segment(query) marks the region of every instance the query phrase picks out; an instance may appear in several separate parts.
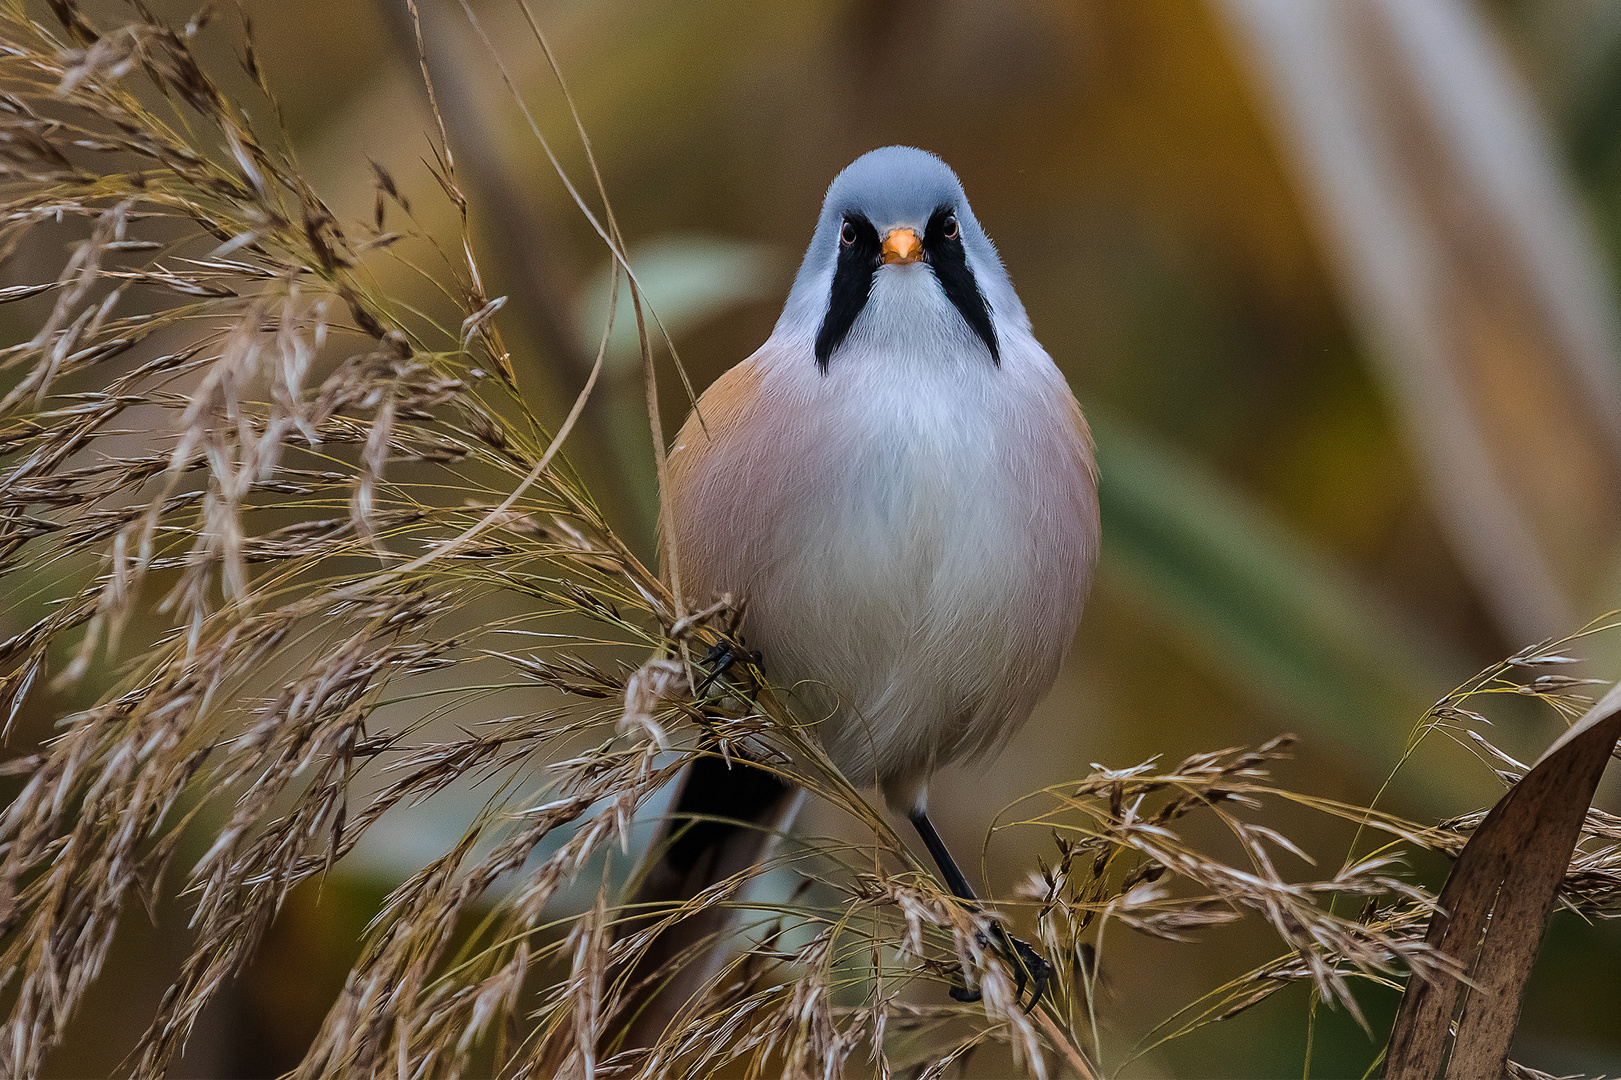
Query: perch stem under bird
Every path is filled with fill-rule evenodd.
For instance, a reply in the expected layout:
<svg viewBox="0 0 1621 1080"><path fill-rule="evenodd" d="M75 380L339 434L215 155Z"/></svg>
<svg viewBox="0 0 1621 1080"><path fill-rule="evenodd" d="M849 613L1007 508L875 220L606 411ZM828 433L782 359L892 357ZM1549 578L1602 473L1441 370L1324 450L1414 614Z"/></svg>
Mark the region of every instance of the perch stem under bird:
<svg viewBox="0 0 1621 1080"><path fill-rule="evenodd" d="M972 213L958 178L938 157L915 148L889 147L864 154L834 180L783 312L767 342L708 388L674 442L667 468L664 541L678 553L683 594L696 609L727 593L748 603L738 629L772 683L790 693L832 762L855 784L880 786L890 808L912 821L954 896L977 909L978 899L926 813L929 778L946 764L995 751L1024 722L1055 679L1079 620L1098 548L1097 478L1091 437L1074 396L1033 332L996 250ZM777 775L746 761L702 758L688 769L632 902L640 912L675 911L701 891L757 865L798 804L798 795ZM725 908L712 907L664 922L630 981L651 989L637 998L619 1045L650 1046L681 1006L709 984ZM1038 1000L1052 968L995 923L990 936ZM736 655L720 652L715 671Z"/></svg>

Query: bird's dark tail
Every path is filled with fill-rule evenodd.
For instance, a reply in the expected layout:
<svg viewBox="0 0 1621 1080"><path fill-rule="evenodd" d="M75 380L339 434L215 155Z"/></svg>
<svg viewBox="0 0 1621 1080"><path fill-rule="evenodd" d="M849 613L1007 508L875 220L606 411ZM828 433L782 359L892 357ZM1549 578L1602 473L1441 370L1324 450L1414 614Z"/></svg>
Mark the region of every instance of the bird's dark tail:
<svg viewBox="0 0 1621 1080"><path fill-rule="evenodd" d="M667 817L649 850L639 886L629 902L635 914L621 925L620 937L646 929L704 890L748 870L766 858L776 837L788 827L801 799L801 792L774 774L734 755L731 760L709 756L697 758L688 765ZM629 974L624 1008L609 1035L614 1051L653 1046L683 1006L712 982L723 958L716 949L734 912L730 904L717 904L683 917L662 930Z"/></svg>

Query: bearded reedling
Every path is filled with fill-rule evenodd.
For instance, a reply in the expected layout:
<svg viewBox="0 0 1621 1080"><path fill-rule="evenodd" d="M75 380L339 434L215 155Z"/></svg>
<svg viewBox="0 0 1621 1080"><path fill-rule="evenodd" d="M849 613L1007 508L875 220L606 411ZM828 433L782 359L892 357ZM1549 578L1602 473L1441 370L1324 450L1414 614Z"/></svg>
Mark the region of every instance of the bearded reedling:
<svg viewBox="0 0 1621 1080"><path fill-rule="evenodd" d="M1097 474L1088 427L1061 373L1033 335L1023 306L952 170L931 153L891 146L860 157L835 179L783 312L767 342L710 386L677 438L668 461L665 520L679 561L682 592L695 609L726 593L746 602L740 632L774 685L790 690L834 763L856 784L881 787L889 807L912 821L954 895L973 905L975 894L929 820L929 778L944 765L995 750L1027 719L1056 677L1080 618L1099 544ZM678 904L759 861L797 808L799 794L772 772L713 756L691 764L633 904ZM660 935L638 970L648 972L724 927L726 910L719 906L689 916ZM1032 1006L1052 969L1028 945L999 933L998 945L1035 984ZM711 979L714 958L689 958L676 983L659 990L674 1006ZM635 1025L656 1038L670 1010L645 1009Z"/></svg>

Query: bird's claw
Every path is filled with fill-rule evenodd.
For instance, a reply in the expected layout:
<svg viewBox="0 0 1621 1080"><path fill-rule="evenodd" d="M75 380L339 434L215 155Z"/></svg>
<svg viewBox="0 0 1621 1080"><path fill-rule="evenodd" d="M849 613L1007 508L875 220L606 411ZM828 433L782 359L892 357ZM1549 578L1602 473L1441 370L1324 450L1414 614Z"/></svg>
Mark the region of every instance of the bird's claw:
<svg viewBox="0 0 1621 1080"><path fill-rule="evenodd" d="M695 688L695 695L702 698L712 685L720 679L740 660L758 665L762 658L760 652L744 650L741 645L729 639L724 639L712 647L706 655L698 663L709 670Z"/></svg>
<svg viewBox="0 0 1621 1080"><path fill-rule="evenodd" d="M996 939L994 948L1014 970L1016 999L1022 999L1027 981L1031 987L1031 997L1024 1010L1027 1014L1033 1012L1045 995L1056 969L1027 942L1009 935L998 925L993 932ZM965 981L964 985L951 987L948 992L953 1000L965 1003L979 1002L983 996L980 991L967 986ZM981 947L992 944L981 934L979 940Z"/></svg>
<svg viewBox="0 0 1621 1080"><path fill-rule="evenodd" d="M1003 944L1012 951L1014 957L1007 957L1015 970L1015 984L1016 998L1022 996L1027 977L1031 985L1031 995L1029 1003L1024 1009L1027 1014L1034 1011L1045 994L1054 973L1054 967L1028 943L1002 932Z"/></svg>

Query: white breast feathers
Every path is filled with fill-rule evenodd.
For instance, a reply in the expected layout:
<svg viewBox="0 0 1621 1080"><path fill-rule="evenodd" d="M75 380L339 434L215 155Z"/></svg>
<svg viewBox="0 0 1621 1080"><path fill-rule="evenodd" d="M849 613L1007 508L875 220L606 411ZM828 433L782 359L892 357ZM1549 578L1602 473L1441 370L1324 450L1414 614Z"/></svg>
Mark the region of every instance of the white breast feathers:
<svg viewBox="0 0 1621 1080"><path fill-rule="evenodd" d="M1095 470L1084 421L1058 370L1026 331L1005 331L1000 366L951 311L921 322L909 287L929 285L923 265L916 275L883 275L850 339L823 374L804 343L773 341L714 384L679 436L670 461L669 516L689 603L703 605L724 591L748 598L744 633L776 685L792 691L835 762L858 784L879 783L898 810L920 804L927 776L945 763L998 744L1020 725L1052 683L1078 622L1098 544ZM885 317L895 304L909 305L906 326Z"/></svg>

